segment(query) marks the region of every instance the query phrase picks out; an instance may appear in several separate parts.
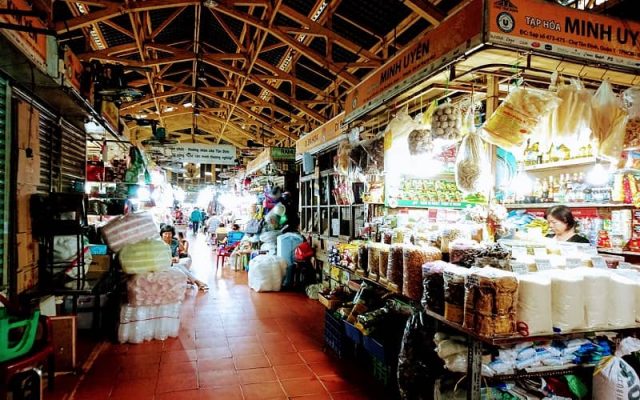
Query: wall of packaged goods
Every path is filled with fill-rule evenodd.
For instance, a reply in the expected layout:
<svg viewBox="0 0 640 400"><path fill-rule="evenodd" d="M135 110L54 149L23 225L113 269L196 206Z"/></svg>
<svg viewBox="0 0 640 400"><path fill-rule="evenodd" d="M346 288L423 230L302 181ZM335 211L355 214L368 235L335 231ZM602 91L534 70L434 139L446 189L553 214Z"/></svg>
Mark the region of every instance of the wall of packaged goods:
<svg viewBox="0 0 640 400"><path fill-rule="evenodd" d="M473 0L410 47L393 58L349 92L340 125L328 124L316 131L336 139L329 148L313 133L299 140L302 230L313 235L324 278L318 289L320 302L328 308L328 326L344 327L325 332L328 345L342 355L354 344L365 346L372 358L381 353L371 346L372 340L383 348L382 368L397 373L399 388L407 397L452 395L476 399L511 390L497 383L575 374L586 392L599 398L614 377L600 371L623 359L611 357L618 339L635 334L640 329L637 305L640 295L640 245L639 197L640 158L637 154L640 54L623 40L609 46L587 46L580 25L611 27L613 33L636 31L640 25L537 1L491 1ZM578 222L574 237L572 229L546 217L547 208L565 204ZM334 207L364 208L362 226L339 235L350 219L332 211ZM388 317L393 314L410 315L403 339L390 333ZM466 374L466 394L453 389L462 374ZM599 330L616 332L604 340L596 339ZM530 343L554 339L560 346ZM555 235L584 243L557 241ZM361 196L354 196L356 184L363 187ZM410 54L427 53L419 61ZM551 33L549 20L559 29Z"/></svg>

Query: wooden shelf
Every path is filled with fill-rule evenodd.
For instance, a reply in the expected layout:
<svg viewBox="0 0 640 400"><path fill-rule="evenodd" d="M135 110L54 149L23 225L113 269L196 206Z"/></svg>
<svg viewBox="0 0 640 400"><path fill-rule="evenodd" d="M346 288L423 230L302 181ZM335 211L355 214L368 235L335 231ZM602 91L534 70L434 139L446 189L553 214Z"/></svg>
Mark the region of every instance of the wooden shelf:
<svg viewBox="0 0 640 400"><path fill-rule="evenodd" d="M424 310L428 315L442 323L468 335L473 338L489 345L497 346L521 343L525 342L544 341L563 340L581 337L588 335L593 335L597 332L625 332L640 331L640 325L636 325L620 328L587 329L570 331L561 333L539 334L527 336L518 335L489 337L482 336L473 331L463 327L459 324L447 320L441 315L429 310Z"/></svg>
<svg viewBox="0 0 640 400"><path fill-rule="evenodd" d="M503 204L504 207L508 209L544 209L559 205L563 205L572 208L627 208L634 207L634 204L612 203L589 203L585 202L583 203L523 203L507 204Z"/></svg>
<svg viewBox="0 0 640 400"><path fill-rule="evenodd" d="M582 157L584 158L579 158L559 161L555 162L540 164L524 166L524 171L541 171L555 169L563 168L573 166L579 166L584 165L595 164L598 159L595 157Z"/></svg>

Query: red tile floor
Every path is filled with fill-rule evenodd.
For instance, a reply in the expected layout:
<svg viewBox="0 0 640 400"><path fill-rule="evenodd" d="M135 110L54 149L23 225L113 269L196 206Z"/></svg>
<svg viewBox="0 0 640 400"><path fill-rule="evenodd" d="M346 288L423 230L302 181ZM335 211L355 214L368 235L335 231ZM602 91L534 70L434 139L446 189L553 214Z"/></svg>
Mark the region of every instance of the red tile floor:
<svg viewBox="0 0 640 400"><path fill-rule="evenodd" d="M256 293L247 287L247 272L231 270L227 267L215 274L215 257L201 234L196 238L190 237L195 273L209 283L211 290L207 293L199 293L190 288L183 304L179 337L161 341L152 341L141 344L102 344L85 365L85 372L78 377L59 379L55 391L45 395L47 399L82 400L220 399L224 400L293 399L313 400L320 399L388 399L370 377L356 366L337 360L329 353L324 353L322 339L324 310L318 302L310 300L300 293Z"/></svg>

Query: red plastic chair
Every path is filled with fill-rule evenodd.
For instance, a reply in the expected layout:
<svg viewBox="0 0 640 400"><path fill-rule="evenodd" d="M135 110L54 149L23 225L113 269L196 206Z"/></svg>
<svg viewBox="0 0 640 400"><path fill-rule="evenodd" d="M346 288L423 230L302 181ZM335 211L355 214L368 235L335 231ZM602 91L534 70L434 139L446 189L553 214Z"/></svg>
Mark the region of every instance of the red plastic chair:
<svg viewBox="0 0 640 400"><path fill-rule="evenodd" d="M224 245L220 246L217 251L216 264L216 274L218 270L218 269L220 265L224 266L224 264L227 258L231 256L232 253L238 245L240 243L238 242L231 245L226 246Z"/></svg>
<svg viewBox="0 0 640 400"><path fill-rule="evenodd" d="M7 399L9 384L15 375L31 370L46 362L48 373L48 390L52 390L54 386L55 374L54 349L52 338L52 331L50 319L45 316L41 316L39 324L42 330L41 337L37 338L32 350L27 354L23 356L0 364L0 399Z"/></svg>

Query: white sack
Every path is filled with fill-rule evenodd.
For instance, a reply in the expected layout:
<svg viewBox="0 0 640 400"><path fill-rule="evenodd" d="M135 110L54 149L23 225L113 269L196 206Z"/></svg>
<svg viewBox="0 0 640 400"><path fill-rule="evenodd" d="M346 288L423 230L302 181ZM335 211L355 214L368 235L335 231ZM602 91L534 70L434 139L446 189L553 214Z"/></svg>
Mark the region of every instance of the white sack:
<svg viewBox="0 0 640 400"><path fill-rule="evenodd" d="M547 276L532 274L530 275L523 275L518 277L519 283L519 294L517 312L517 320L525 322L527 324L530 334L545 333L549 333L553 331L552 316L552 310L551 279Z"/></svg>
<svg viewBox="0 0 640 400"><path fill-rule="evenodd" d="M257 292L272 291L280 291L283 277L286 275L287 263L283 258L270 255L259 255L250 261L249 265L248 282L249 287Z"/></svg>
<svg viewBox="0 0 640 400"><path fill-rule="evenodd" d="M639 377L632 367L621 358L613 356L602 359L595 371L593 377L593 399L602 400L619 400L636 399L640 397L640 388Z"/></svg>

